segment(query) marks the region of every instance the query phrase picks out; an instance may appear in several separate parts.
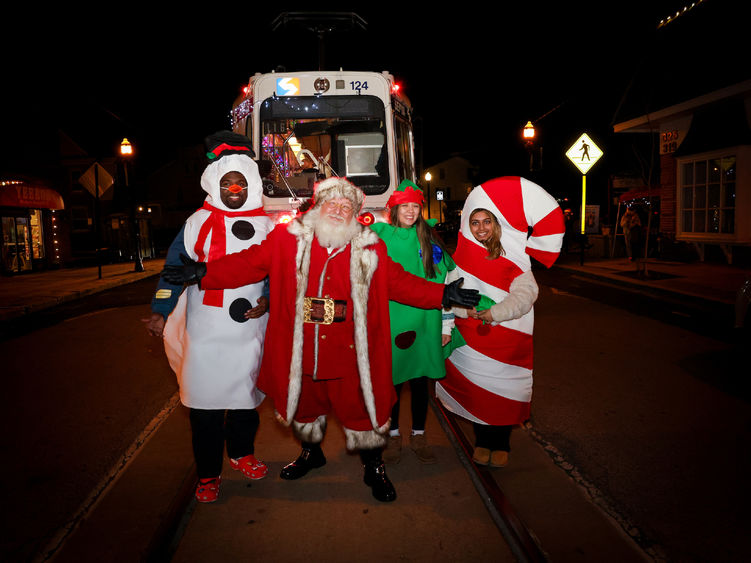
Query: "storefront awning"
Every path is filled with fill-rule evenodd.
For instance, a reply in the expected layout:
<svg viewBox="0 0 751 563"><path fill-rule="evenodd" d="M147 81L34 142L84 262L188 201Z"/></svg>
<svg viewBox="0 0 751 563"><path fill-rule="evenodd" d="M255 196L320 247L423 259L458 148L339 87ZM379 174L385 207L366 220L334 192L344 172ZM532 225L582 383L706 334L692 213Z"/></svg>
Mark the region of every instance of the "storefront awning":
<svg viewBox="0 0 751 563"><path fill-rule="evenodd" d="M62 197L55 191L49 188L37 186L32 186L21 182L19 183L10 183L0 187L0 207L20 207L27 208L60 210L64 209L64 203Z"/></svg>

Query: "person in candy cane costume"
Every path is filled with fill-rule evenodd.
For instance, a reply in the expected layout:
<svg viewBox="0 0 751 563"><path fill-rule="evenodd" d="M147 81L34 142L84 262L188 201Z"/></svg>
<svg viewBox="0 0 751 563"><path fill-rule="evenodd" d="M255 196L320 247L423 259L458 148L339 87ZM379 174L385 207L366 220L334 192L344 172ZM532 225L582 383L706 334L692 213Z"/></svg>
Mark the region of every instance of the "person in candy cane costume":
<svg viewBox="0 0 751 563"><path fill-rule="evenodd" d="M261 360L267 321L268 300L264 282L255 283L234 289L204 291L194 284L186 288L160 280L152 305L152 315L147 328L154 336L163 336L166 354L179 382L181 402L190 409L193 447L199 480L195 497L201 502L213 502L218 496L225 440L231 467L251 479L261 479L267 475L267 466L254 456L254 438L260 421L256 409L265 396L256 386ZM260 243L274 226L262 209L262 183L248 138L225 130L208 137L206 141L210 162L201 176L201 186L208 194L202 207L191 215L169 249L166 264L179 265L181 253L201 262L209 262Z"/></svg>
<svg viewBox="0 0 751 563"><path fill-rule="evenodd" d="M538 185L519 177L500 177L473 188L464 205L456 252L453 257L457 267L446 278L464 277L464 288L478 290L482 297L475 310L468 312L455 308L455 326L450 355L446 362L446 378L436 383L436 395L446 408L473 423L476 437L473 459L478 464L501 467L507 464L511 428L529 418L532 389L534 301L537 297L538 288L531 270L531 256L550 268L558 257L565 228L562 211L554 198Z"/></svg>

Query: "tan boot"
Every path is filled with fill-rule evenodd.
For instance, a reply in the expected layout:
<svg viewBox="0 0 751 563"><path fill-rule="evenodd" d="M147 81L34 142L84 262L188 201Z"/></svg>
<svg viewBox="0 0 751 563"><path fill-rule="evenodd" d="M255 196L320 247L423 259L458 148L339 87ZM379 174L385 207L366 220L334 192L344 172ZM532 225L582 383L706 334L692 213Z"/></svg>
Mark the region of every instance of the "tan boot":
<svg viewBox="0 0 751 563"><path fill-rule="evenodd" d="M509 456L509 452L498 450L496 451L491 451L489 465L497 468L504 467L508 464Z"/></svg>
<svg viewBox="0 0 751 563"><path fill-rule="evenodd" d="M476 464L481 465L488 465L490 458L491 453L489 449L481 447L475 447L472 459Z"/></svg>
<svg viewBox="0 0 751 563"><path fill-rule="evenodd" d="M430 446L428 445L426 437L424 434L410 435L410 446L417 456L419 461L424 464L433 464L437 462L437 460Z"/></svg>
<svg viewBox="0 0 751 563"><path fill-rule="evenodd" d="M389 436L386 447L383 452L382 457L383 461L388 464L398 464L401 458L402 440L401 435Z"/></svg>

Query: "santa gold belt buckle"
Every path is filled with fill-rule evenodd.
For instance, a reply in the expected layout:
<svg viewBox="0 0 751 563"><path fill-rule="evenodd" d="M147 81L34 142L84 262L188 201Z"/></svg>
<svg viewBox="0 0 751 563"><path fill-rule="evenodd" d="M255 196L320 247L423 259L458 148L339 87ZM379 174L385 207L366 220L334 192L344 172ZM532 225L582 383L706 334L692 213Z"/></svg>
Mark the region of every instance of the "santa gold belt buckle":
<svg viewBox="0 0 751 563"><path fill-rule="evenodd" d="M304 321L319 324L333 324L335 317L335 301L331 298L323 298L305 297L303 305Z"/></svg>

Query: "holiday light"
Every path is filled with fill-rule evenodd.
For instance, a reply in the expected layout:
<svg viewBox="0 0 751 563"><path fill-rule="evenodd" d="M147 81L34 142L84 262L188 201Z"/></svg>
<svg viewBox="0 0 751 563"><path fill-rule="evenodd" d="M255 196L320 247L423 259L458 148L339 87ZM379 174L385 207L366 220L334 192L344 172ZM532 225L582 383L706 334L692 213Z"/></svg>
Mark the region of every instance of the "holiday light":
<svg viewBox="0 0 751 563"><path fill-rule="evenodd" d="M698 0L688 5L683 7L683 9L676 11L675 16L668 16L660 21L657 27L658 29L667 25L673 21L680 16L686 13L691 10L698 5L704 2L704 0Z"/></svg>

